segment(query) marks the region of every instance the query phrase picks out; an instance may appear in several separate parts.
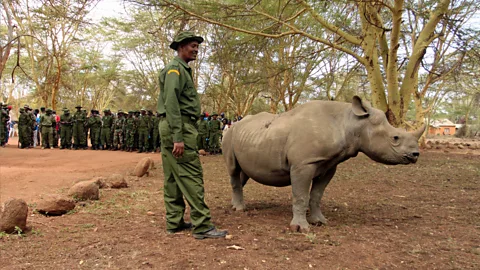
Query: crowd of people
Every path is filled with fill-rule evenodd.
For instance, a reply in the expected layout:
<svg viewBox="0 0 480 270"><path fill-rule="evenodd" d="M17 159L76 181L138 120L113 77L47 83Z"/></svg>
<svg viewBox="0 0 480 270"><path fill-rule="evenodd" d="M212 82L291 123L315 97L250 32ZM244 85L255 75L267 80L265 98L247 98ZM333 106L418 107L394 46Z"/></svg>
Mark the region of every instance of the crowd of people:
<svg viewBox="0 0 480 270"><path fill-rule="evenodd" d="M43 149L47 148L74 149L88 149L88 138L90 138L91 150L105 150L135 152L155 152L160 151L161 141L158 127L160 119L164 116L145 109L125 112L118 110L115 114L108 109L103 110L103 114L94 109L90 110L90 116L80 105L75 107L76 111L72 115L68 108L63 108L61 116L54 110L48 108L32 109L28 104L19 109L18 122L10 121L9 112L13 107L0 104L0 139L1 147L5 145L13 134L14 123L18 130L19 142L18 147L22 149L34 148L39 146ZM198 150L202 149L213 154L221 153L221 141L224 133L231 126L232 121L226 118L223 112L219 115L215 112L210 115L205 111L197 121L198 139L197 137ZM241 120L241 117L235 117L233 121Z"/></svg>

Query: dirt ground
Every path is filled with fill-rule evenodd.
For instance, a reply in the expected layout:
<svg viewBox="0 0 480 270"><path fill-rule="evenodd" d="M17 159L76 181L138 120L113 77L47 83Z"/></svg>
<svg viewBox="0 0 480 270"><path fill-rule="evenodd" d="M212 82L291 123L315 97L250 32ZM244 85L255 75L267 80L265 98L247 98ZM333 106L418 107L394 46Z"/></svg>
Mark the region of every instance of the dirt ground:
<svg viewBox="0 0 480 270"><path fill-rule="evenodd" d="M404 166L388 166L376 163L362 155L341 164L333 180L326 190L322 206L323 212L330 223L326 226L313 227L309 234L292 233L287 229L292 216L290 187L281 188L267 187L251 181L245 187L246 212L233 212L230 208L231 191L222 156L201 157L205 175L206 200L211 209L214 223L222 229L228 229L233 238L229 240L195 240L188 233L169 236L165 231L163 196L163 177L159 154L143 154L105 151L17 149L15 142L0 150L0 203L11 197L24 198L29 204L44 193L65 193L75 180L130 172L141 158L149 155L157 162L152 176L138 179L128 178L130 187L122 190L101 189L101 199L78 207L69 214L58 217L46 217L30 211L28 219L29 231L22 235L0 236L0 269L298 269L480 269L480 151L476 150L469 154L430 150L421 152L418 164ZM233 245L241 246L243 250L226 249Z"/></svg>

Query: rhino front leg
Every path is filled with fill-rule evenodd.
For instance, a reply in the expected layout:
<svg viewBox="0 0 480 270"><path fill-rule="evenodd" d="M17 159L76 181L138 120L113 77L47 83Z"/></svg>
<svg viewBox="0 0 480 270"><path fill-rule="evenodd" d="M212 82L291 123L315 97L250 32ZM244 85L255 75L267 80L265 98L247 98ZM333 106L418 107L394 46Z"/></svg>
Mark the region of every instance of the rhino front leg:
<svg viewBox="0 0 480 270"><path fill-rule="evenodd" d="M290 229L293 231L299 231L305 233L309 231L309 224L306 218L306 213L308 206L310 196L309 191L312 179L315 171L315 166L311 165L299 167L291 171L292 194L293 200L293 218L290 224Z"/></svg>
<svg viewBox="0 0 480 270"><path fill-rule="evenodd" d="M244 211L245 209L245 205L243 195L243 187L246 183L248 180L248 176L246 176L246 174L241 171L240 173L234 174L234 175L230 177L230 180L232 188L232 209L238 211Z"/></svg>
<svg viewBox="0 0 480 270"><path fill-rule="evenodd" d="M310 208L310 216L307 217L308 223L316 225L324 224L328 223L321 211L320 204L322 198L326 187L330 181L333 177L336 171L336 166L327 171L327 172L324 176L313 179L312 186L310 194L310 200L309 204Z"/></svg>

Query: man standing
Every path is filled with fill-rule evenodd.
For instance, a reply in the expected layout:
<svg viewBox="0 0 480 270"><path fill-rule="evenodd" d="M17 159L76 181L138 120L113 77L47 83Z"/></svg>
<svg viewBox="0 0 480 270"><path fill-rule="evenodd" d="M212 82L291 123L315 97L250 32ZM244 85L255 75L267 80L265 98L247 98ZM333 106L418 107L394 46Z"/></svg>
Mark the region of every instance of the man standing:
<svg viewBox="0 0 480 270"><path fill-rule="evenodd" d="M26 129L28 144L27 148L32 148L36 139L36 135L38 135L33 132L37 129L37 124L36 117L29 106L30 105L24 105L24 108L27 115L27 125Z"/></svg>
<svg viewBox="0 0 480 270"><path fill-rule="evenodd" d="M118 110L117 117L114 121L112 128L114 136L113 139L113 150L124 150L124 144L123 146L124 136L124 129L125 121L124 114L122 110Z"/></svg>
<svg viewBox="0 0 480 270"><path fill-rule="evenodd" d="M76 151L79 147L85 149L86 141L85 133L86 115L81 111L82 107L82 106L78 105L75 107L77 110L73 117L73 130L74 148Z"/></svg>
<svg viewBox="0 0 480 270"><path fill-rule="evenodd" d="M221 122L217 119L218 115L215 111L212 115L212 119L210 122L210 152L211 150L212 154L216 154L219 153L219 141L221 129Z"/></svg>
<svg viewBox="0 0 480 270"><path fill-rule="evenodd" d="M206 145L206 140L208 132L208 123L204 114L202 114L197 124L198 128L196 129L198 130L197 143L198 150L204 149L202 150L207 150Z"/></svg>
<svg viewBox="0 0 480 270"><path fill-rule="evenodd" d="M91 114L88 120L88 125L90 129L90 138L91 140L92 150L99 150L100 142L100 133L102 125L102 122L100 117L98 114L99 110L91 109Z"/></svg>
<svg viewBox="0 0 480 270"><path fill-rule="evenodd" d="M20 108L19 111L20 114L18 118L18 129L19 133L18 136L21 149L24 149L28 147L30 142L28 138L29 133L28 132L29 117L27 113L25 112L25 108Z"/></svg>
<svg viewBox="0 0 480 270"><path fill-rule="evenodd" d="M128 111L128 115L124 122L125 138L126 151L129 152L133 151L134 143L134 137L136 130L136 121L133 115L134 111Z"/></svg>
<svg viewBox="0 0 480 270"><path fill-rule="evenodd" d="M60 134L61 140L61 149L71 149L72 132L73 118L70 114L69 110L66 108L63 109L64 113L60 118L60 125L61 125L60 129L61 135Z"/></svg>
<svg viewBox="0 0 480 270"><path fill-rule="evenodd" d="M101 138L101 148L102 150L106 150L110 148L112 143L111 142L111 135L113 122L113 118L111 114L110 109L104 109L104 116L102 119L103 125L102 123Z"/></svg>
<svg viewBox="0 0 480 270"><path fill-rule="evenodd" d="M203 170L198 156L197 145L197 131L195 125L201 110L198 94L194 86L191 69L187 63L197 58L199 44L204 40L201 36L196 36L191 32L181 32L169 46L177 51L177 55L159 74L160 94L158 100L158 111L162 117L160 121L160 131L163 167L165 176L164 185L164 196L166 211L167 233L173 233L191 228L192 224L184 222L185 203L182 197L185 197L191 208L190 216L194 227L193 234L195 239L216 238L226 237L227 231L218 231L211 221L210 211L204 200Z"/></svg>
<svg viewBox="0 0 480 270"><path fill-rule="evenodd" d="M138 137L139 135L138 144L138 153L142 153L144 151L148 151L149 147L149 141L148 143L149 137L149 131L151 127L151 123L149 118L146 114L146 109L142 108L141 113L138 119Z"/></svg>
<svg viewBox="0 0 480 270"><path fill-rule="evenodd" d="M42 115L40 118L40 122L42 138L42 149L45 149L45 147L50 147L50 149L53 149L53 126L55 122L55 119L50 108L49 108L47 109L46 110L46 114Z"/></svg>

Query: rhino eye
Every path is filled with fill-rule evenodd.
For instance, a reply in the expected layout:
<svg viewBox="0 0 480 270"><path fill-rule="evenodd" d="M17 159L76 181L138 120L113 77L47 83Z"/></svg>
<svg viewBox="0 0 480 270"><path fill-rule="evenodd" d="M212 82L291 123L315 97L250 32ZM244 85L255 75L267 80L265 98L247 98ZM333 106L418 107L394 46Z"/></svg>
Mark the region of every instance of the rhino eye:
<svg viewBox="0 0 480 270"><path fill-rule="evenodd" d="M400 140L399 139L399 136L395 136L392 138L396 141Z"/></svg>

